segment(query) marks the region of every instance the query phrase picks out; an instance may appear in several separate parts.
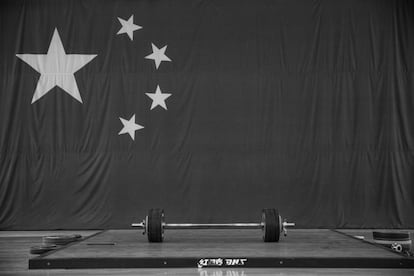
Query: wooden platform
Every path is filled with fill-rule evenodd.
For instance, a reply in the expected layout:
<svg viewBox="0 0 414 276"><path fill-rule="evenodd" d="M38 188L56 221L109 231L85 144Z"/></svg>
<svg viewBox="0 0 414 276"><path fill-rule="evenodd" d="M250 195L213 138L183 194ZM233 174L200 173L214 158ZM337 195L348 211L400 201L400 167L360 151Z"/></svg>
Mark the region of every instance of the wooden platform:
<svg viewBox="0 0 414 276"><path fill-rule="evenodd" d="M148 243L145 236L136 230L107 230L92 236L85 240L67 247L29 260L29 269L112 268L160 268L183 267L241 267L328 268L414 268L414 258L409 258L368 242L359 240L340 232L329 230L296 230L290 230L288 237L283 237L279 243L262 243L260 230L169 230L166 234L166 239L164 243Z"/></svg>

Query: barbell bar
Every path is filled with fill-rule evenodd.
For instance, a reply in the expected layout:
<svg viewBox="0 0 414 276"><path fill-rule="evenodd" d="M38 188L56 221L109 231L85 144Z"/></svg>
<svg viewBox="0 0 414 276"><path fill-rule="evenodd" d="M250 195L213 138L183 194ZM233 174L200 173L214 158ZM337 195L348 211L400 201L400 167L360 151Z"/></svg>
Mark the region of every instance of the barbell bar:
<svg viewBox="0 0 414 276"><path fill-rule="evenodd" d="M148 214L142 222L138 223L132 223L130 226L143 229L143 235L147 234L148 242L162 242L164 239L164 230L169 229L237 229L262 229L263 237L264 242L278 242L280 238L280 233L284 233L285 237L287 234L287 227L294 227L296 223L290 223L283 220L276 209L271 208L262 210L262 217L260 223L216 223L212 224L180 223L166 223L164 211L165 210L157 208L149 210Z"/></svg>

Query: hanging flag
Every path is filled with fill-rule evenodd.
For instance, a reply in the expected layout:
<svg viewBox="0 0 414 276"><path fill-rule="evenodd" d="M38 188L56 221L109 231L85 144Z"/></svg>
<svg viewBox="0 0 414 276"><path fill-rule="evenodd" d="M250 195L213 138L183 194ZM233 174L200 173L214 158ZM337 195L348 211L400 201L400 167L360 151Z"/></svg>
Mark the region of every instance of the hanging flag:
<svg viewBox="0 0 414 276"><path fill-rule="evenodd" d="M260 221L260 209L269 207L277 208L283 216L303 227L414 227L414 166L414 104L412 76L414 65L414 39L413 4L409 1L342 1L190 0L131 1L123 0L0 0L0 229L128 228L131 222L144 216L149 208L163 208L170 219L175 221L210 222Z"/></svg>

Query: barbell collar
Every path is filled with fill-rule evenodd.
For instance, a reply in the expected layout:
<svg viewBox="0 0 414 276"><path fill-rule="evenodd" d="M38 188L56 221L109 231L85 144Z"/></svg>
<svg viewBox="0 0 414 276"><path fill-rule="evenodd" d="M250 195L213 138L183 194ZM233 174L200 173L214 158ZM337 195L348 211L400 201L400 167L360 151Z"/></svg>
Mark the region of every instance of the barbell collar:
<svg viewBox="0 0 414 276"><path fill-rule="evenodd" d="M145 228L145 225L142 223L133 223L132 222L131 227L141 228Z"/></svg>

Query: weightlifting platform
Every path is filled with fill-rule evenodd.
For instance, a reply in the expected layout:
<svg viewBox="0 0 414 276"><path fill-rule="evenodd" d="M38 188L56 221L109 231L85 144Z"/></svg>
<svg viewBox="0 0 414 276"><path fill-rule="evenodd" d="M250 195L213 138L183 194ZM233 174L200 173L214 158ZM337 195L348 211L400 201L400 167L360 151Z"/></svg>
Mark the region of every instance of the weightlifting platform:
<svg viewBox="0 0 414 276"><path fill-rule="evenodd" d="M164 243L150 243L141 231L131 230L106 230L80 241L29 260L29 269L76 269L99 268L157 268L190 267L252 267L319 268L414 268L414 258L405 256L365 240L356 239L348 233L335 230L319 229L293 229L277 243L264 243L259 230L252 229L236 230L210 229L206 230L168 230Z"/></svg>

